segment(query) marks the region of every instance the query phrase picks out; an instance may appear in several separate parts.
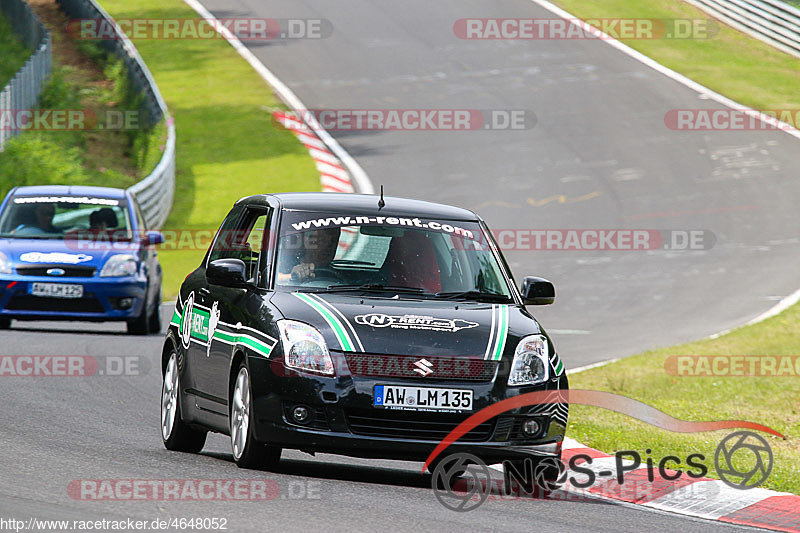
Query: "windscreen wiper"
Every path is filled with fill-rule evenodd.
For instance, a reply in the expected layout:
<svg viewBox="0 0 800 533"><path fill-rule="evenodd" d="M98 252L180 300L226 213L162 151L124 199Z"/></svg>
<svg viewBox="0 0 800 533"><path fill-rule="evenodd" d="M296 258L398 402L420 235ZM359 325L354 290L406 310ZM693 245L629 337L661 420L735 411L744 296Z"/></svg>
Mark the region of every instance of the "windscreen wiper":
<svg viewBox="0 0 800 533"><path fill-rule="evenodd" d="M331 265L359 265L376 266L376 263L367 261L357 260L335 259L330 262Z"/></svg>
<svg viewBox="0 0 800 533"><path fill-rule="evenodd" d="M498 302L512 302L512 300L509 296L497 293L483 292L476 290L469 290L467 291L441 292L435 294L435 297L445 299L461 299L482 300L486 300Z"/></svg>
<svg viewBox="0 0 800 533"><path fill-rule="evenodd" d="M332 285L327 288L327 292L343 292L366 291L387 292L420 294L424 293L424 289L415 287L396 286L371 283L366 284L352 285Z"/></svg>

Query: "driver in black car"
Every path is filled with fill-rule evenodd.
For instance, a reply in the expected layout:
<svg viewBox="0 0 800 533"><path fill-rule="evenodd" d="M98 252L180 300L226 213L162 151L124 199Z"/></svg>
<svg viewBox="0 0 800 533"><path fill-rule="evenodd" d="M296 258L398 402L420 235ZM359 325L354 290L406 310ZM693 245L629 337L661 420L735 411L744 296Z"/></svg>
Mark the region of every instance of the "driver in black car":
<svg viewBox="0 0 800 533"><path fill-rule="evenodd" d="M284 255L289 261L282 261L278 269L277 282L282 285L305 282L316 278L315 270L321 268L330 269L330 264L335 256L341 232L339 228L327 228L307 231L302 234L302 244L296 252Z"/></svg>

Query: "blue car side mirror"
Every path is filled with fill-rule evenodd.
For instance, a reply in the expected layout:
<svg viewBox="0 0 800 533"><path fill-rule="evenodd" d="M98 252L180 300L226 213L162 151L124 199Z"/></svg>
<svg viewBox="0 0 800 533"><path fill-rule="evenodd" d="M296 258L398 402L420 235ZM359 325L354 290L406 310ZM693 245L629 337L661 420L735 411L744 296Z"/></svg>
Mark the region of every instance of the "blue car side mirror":
<svg viewBox="0 0 800 533"><path fill-rule="evenodd" d="M146 246L151 245L156 245L160 244L164 242L164 237L162 233L157 231L148 231L142 240L142 244Z"/></svg>

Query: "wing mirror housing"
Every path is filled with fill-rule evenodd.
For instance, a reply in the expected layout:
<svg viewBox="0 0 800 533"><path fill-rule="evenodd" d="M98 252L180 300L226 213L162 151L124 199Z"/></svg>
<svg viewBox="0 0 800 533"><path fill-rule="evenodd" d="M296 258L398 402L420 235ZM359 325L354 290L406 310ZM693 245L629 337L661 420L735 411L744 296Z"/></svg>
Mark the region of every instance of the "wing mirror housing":
<svg viewBox="0 0 800 533"><path fill-rule="evenodd" d="M239 259L218 259L211 262L206 269L206 277L209 283L221 286L235 288L243 288L249 285L247 278L245 263Z"/></svg>
<svg viewBox="0 0 800 533"><path fill-rule="evenodd" d="M554 285L549 281L542 278L531 276L523 277L521 288L521 292L524 305L551 305L555 300L556 295Z"/></svg>
<svg viewBox="0 0 800 533"><path fill-rule="evenodd" d="M164 236L161 232L157 231L147 231L141 241L144 246L154 245L158 245L164 242Z"/></svg>

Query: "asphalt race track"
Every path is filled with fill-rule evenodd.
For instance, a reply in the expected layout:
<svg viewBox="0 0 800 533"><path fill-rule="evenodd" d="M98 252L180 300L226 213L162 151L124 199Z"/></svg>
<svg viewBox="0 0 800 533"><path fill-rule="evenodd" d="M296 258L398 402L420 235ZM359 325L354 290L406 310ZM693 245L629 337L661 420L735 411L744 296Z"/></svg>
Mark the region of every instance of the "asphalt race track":
<svg viewBox="0 0 800 533"><path fill-rule="evenodd" d="M38 354L88 355L101 360L109 356L126 358L139 374L83 377L2 377L4 405L0 413L0 428L6 460L0 462L0 517L70 520L147 520L183 517L227 518L229 532L296 531L533 531L545 526L554 533L589 529L600 532L676 530L687 533L714 530L733 530L729 526L596 502L565 502L542 500L488 501L475 511L460 514L440 506L431 489L431 476L420 474L421 463L359 460L335 456L311 456L298 452L284 452L279 473L241 470L232 461L229 438L211 434L201 455L190 455L164 450L159 431L160 375L157 364L162 337L154 336L132 340L119 325L96 326L38 322L18 324L13 333L3 333L0 355ZM85 480L265 479L278 484L277 499L257 502L190 501L85 501L69 496L70 483Z"/></svg>
<svg viewBox="0 0 800 533"><path fill-rule="evenodd" d="M394 108L527 109L537 114L536 126L524 131L421 132L331 132L387 193L450 203L477 210L494 229L636 228L709 230L717 236L716 246L707 251L600 252L506 251L516 276L541 275L557 283L557 304L534 313L552 334L568 368L701 337L748 321L799 287L800 244L795 236L800 214L793 200L800 192L794 172L799 141L783 133L673 132L664 126L664 114L671 109L719 107L609 46L596 41L468 41L455 38L452 23L460 17L553 17L530 1L451 0L391 2L384 0L208 0L203 4L218 17L321 18L331 21L335 33L325 40L293 40L247 43L250 49L311 108ZM4 378L0 426L6 459L0 463L0 515L59 519L225 517L230 531L496 530L501 531L707 531L731 526L597 502L521 501L488 503L471 513L454 513L438 504L418 463L358 460L285 451L280 473L239 470L233 463L227 438L212 435L200 456L166 452L159 434L160 375L157 364L162 336L128 337L121 325L15 323L12 331L0 333L1 355L80 355L134 358L139 374L69 378ZM66 489L74 479L271 479L278 483L281 495L271 502L95 502L72 499Z"/></svg>

